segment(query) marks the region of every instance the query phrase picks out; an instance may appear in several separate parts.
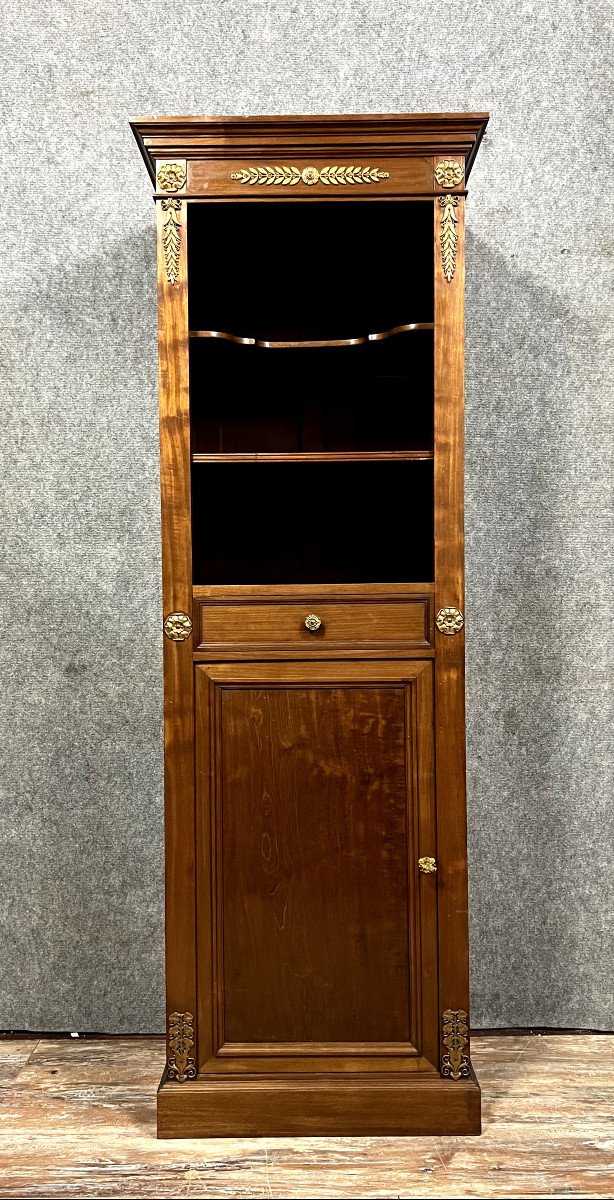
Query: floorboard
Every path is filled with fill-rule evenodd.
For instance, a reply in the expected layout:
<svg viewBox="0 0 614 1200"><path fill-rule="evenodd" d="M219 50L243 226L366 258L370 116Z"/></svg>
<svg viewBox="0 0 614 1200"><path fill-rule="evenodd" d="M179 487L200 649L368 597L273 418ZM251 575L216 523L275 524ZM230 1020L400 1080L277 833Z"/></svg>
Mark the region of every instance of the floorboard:
<svg viewBox="0 0 614 1200"><path fill-rule="evenodd" d="M165 1058L162 1039L0 1039L0 1197L33 1200L127 1200L253 1198L375 1198L383 1200L411 1197L549 1197L614 1197L614 1037L606 1034L483 1036L473 1040L473 1062L483 1089L484 1132L480 1138L331 1138L156 1141L155 1132L155 1094Z"/></svg>

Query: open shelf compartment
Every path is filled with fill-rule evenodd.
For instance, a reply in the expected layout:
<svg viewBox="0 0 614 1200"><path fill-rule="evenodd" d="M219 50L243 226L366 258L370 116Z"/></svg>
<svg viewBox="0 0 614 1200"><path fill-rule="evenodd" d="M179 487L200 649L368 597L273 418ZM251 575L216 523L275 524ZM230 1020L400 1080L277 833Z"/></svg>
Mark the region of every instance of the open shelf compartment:
<svg viewBox="0 0 614 1200"><path fill-rule="evenodd" d="M252 585L410 583L433 578L433 211L431 201L280 203L257 201L192 206L188 224L193 553L194 585Z"/></svg>
<svg viewBox="0 0 614 1200"><path fill-rule="evenodd" d="M193 454L230 454L342 452L433 451L433 334L431 328L403 333L389 340L339 348L260 349L225 340L192 340L190 354L192 449Z"/></svg>
<svg viewBox="0 0 614 1200"><path fill-rule="evenodd" d="M190 286L189 326L192 331L219 331L267 341L347 339L387 330L405 322L433 322L432 203L428 201L385 201L372 199L360 204L356 200L276 203L255 200L192 206L188 228L188 253Z"/></svg>
<svg viewBox="0 0 614 1200"><path fill-rule="evenodd" d="M300 471L292 464L246 463L227 470L222 464L193 466L193 547L195 584L398 583L433 579L433 462L355 463L316 463Z"/></svg>

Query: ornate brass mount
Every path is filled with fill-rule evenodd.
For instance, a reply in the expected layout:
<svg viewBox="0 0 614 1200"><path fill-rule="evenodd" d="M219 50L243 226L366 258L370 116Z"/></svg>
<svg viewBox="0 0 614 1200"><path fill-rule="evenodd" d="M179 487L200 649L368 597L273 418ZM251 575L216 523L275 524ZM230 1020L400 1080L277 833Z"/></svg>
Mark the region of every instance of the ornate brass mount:
<svg viewBox="0 0 614 1200"><path fill-rule="evenodd" d="M181 163L173 162L169 162L159 166L157 173L157 185L160 190L173 193L182 189L186 182L186 173Z"/></svg>
<svg viewBox="0 0 614 1200"><path fill-rule="evenodd" d="M455 160L451 159L445 159L437 162L434 172L434 177L438 186L445 188L451 188L459 186L464 177L464 169L462 164Z"/></svg>
<svg viewBox="0 0 614 1200"><path fill-rule="evenodd" d="M437 614L435 620L438 630L445 635L452 635L457 633L463 628L464 622L464 616L460 610L452 606L448 606L440 609Z"/></svg>
<svg viewBox="0 0 614 1200"><path fill-rule="evenodd" d="M433 874L437 872L437 864L435 858L427 856L419 858L418 863L419 871L424 874Z"/></svg>
<svg viewBox="0 0 614 1200"><path fill-rule="evenodd" d="M315 632L321 627L322 623L321 618L315 614L309 614L305 619L304 624L307 630L311 632Z"/></svg>
<svg viewBox="0 0 614 1200"><path fill-rule="evenodd" d="M168 197L161 200L162 209L167 215L164 222L162 238L165 267L167 281L171 284L175 284L178 278L181 241L181 218L182 200Z"/></svg>
<svg viewBox="0 0 614 1200"><path fill-rule="evenodd" d="M178 642L186 640L192 632L192 621L188 614L184 612L173 612L167 616L164 622L164 633L170 640Z"/></svg>
<svg viewBox="0 0 614 1200"><path fill-rule="evenodd" d="M301 182L306 185L311 186L320 183L326 186L361 185L377 182L389 178L389 172L370 166L338 165L327 166L320 169L312 165L301 169L295 166L277 165L263 165L256 167L245 168L231 174L230 179L242 184L272 186L270 185L294 186Z"/></svg>
<svg viewBox="0 0 614 1200"><path fill-rule="evenodd" d="M455 270L458 239L458 218L457 213L458 199L457 195L438 196L438 203L442 210L440 229L440 241L443 273L448 283L452 280Z"/></svg>
<svg viewBox="0 0 614 1200"><path fill-rule="evenodd" d="M442 1076L456 1080L470 1075L469 1057L463 1052L469 1041L469 1033L467 1021L467 1013L463 1010L446 1010L442 1017L442 1030L443 1042L449 1052L442 1057L441 1072Z"/></svg>
<svg viewBox="0 0 614 1200"><path fill-rule="evenodd" d="M194 1057L189 1055L194 1046L193 1014L187 1012L183 1013L173 1012L169 1018L169 1024L168 1043L171 1054L167 1061L167 1074L169 1079L176 1079L179 1084L196 1077L196 1066Z"/></svg>

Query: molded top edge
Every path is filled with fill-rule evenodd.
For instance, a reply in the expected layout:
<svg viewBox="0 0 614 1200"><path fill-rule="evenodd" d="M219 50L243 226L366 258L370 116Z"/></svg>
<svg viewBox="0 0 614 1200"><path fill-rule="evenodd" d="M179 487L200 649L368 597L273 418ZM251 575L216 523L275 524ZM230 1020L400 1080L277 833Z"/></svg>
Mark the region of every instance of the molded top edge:
<svg viewBox="0 0 614 1200"><path fill-rule="evenodd" d="M201 116L191 115L158 116L140 115L132 119L130 123L134 128L144 125L173 125L179 127L184 124L204 126L226 124L253 124L264 123L311 124L339 122L350 124L354 122L422 122L426 124L450 121L466 122L470 125L489 121L489 112L441 112L439 113L383 113L361 114L321 114L307 115L293 114L271 115L205 115Z"/></svg>
<svg viewBox="0 0 614 1200"><path fill-rule="evenodd" d="M185 158L208 157L207 151L216 147L218 156L221 148L240 153L250 143L265 147L309 147L313 153L320 138L327 147L346 144L368 137L376 147L378 133L388 146L402 144L405 135L408 139L406 153L415 155L457 153L465 154L467 179L490 114L481 112L451 112L447 113L403 113L223 116L140 116L129 122L151 176L155 180L155 160L175 156Z"/></svg>

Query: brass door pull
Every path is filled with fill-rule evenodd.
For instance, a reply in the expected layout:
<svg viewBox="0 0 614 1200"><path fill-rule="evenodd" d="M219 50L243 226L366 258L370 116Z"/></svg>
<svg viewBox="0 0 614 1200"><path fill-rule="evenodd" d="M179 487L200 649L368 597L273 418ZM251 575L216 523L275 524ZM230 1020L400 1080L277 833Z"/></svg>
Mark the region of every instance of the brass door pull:
<svg viewBox="0 0 614 1200"><path fill-rule="evenodd" d="M432 857L421 857L418 861L418 867L420 872L424 874L433 874L437 872L437 867L436 860Z"/></svg>
<svg viewBox="0 0 614 1200"><path fill-rule="evenodd" d="M322 621L320 617L315 614L309 614L305 619L304 623L306 628L312 633L317 631L322 626Z"/></svg>

